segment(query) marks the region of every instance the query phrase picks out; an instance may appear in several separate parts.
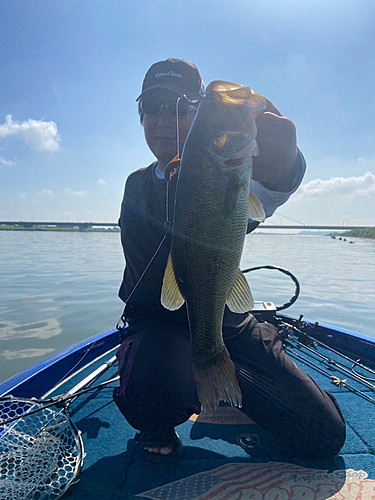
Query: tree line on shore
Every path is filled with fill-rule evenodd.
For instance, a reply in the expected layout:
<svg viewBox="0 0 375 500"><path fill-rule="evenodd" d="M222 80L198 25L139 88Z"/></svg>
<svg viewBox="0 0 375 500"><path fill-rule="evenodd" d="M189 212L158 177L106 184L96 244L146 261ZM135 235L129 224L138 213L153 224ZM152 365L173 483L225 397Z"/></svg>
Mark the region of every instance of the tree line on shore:
<svg viewBox="0 0 375 500"><path fill-rule="evenodd" d="M370 227L368 228L359 228L355 229L342 233L331 233L333 234L331 235L338 236L365 238L375 239L375 227Z"/></svg>

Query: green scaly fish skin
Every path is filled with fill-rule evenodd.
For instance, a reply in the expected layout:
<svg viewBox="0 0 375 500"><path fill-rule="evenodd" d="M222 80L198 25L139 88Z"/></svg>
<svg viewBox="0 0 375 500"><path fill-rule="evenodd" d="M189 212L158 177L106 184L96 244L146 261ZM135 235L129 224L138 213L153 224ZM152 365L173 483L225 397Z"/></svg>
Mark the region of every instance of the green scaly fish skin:
<svg viewBox="0 0 375 500"><path fill-rule="evenodd" d="M229 307L239 313L252 308L252 297L246 281L239 269L248 220L248 203L252 170L252 157L257 153L255 121L248 101L241 99L227 102L219 92L212 90L202 101L185 144L182 156L176 195L171 252L163 284L162 302L168 309L176 309L186 302L190 333L194 375L199 398L204 410L212 411L222 400L241 407L241 395L232 361L222 339L222 324L225 305L231 290L233 299ZM232 290L236 277L238 277L239 290Z"/></svg>

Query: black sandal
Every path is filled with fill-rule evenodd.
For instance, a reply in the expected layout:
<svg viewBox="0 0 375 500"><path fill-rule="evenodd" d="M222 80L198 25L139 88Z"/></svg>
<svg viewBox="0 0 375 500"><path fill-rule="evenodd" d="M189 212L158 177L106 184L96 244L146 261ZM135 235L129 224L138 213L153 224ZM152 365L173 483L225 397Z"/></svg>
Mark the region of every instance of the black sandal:
<svg viewBox="0 0 375 500"><path fill-rule="evenodd" d="M168 464L175 463L180 457L183 446L181 440L176 432L173 430L170 432L164 432L140 431L140 433L135 435L135 440L139 443L142 455L146 461L156 464ZM165 455L160 453L151 452L145 449L145 447L156 448L168 447L172 445L172 451L168 454Z"/></svg>

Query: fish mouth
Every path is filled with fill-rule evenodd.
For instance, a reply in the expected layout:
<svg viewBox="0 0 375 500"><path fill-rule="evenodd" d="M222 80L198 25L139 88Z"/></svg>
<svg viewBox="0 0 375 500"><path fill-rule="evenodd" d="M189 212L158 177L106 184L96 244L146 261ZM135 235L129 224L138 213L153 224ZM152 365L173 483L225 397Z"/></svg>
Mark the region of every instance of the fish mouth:
<svg viewBox="0 0 375 500"><path fill-rule="evenodd" d="M238 102L228 105L221 97L214 94L212 94L207 96L200 106L200 112L205 114L206 123L208 122L210 127L214 129L219 136L234 133L242 134L244 131L246 134L247 125L252 119L250 106L246 102L238 103Z"/></svg>
<svg viewBox="0 0 375 500"><path fill-rule="evenodd" d="M260 113L265 110L267 106L265 98L247 86L247 87L232 82L217 80L210 83L207 88L206 93L207 97L211 97L217 104L220 103L225 106L238 106L246 103L251 108L254 118Z"/></svg>
<svg viewBox="0 0 375 500"><path fill-rule="evenodd" d="M207 107L206 113L210 122L218 128L222 129L224 133L237 132L240 134L248 135L252 127L252 123L258 115L266 109L266 101L264 97L254 91L249 87L245 87L241 85L230 82L218 80L211 82L207 88L206 96L201 103L200 107Z"/></svg>

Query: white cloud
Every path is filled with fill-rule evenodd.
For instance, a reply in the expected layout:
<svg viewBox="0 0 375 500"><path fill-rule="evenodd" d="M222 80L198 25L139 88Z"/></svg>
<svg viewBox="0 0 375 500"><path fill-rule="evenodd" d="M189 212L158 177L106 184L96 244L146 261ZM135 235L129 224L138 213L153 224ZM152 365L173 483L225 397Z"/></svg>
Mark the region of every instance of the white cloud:
<svg viewBox="0 0 375 500"><path fill-rule="evenodd" d="M101 185L108 185L107 182L100 178L98 181L98 184Z"/></svg>
<svg viewBox="0 0 375 500"><path fill-rule="evenodd" d="M367 172L359 177L332 177L328 180L316 179L309 182L301 186L297 192L293 197L293 201L303 201L335 195L348 198L366 198L375 195L375 175L371 172Z"/></svg>
<svg viewBox="0 0 375 500"><path fill-rule="evenodd" d="M344 161L336 159L342 175L325 179L317 178L302 185L281 210L286 216L303 223L313 224L358 225L375 225L375 201L375 160L362 158L355 160ZM350 175L353 171L358 172L360 163L372 170L356 175Z"/></svg>
<svg viewBox="0 0 375 500"><path fill-rule="evenodd" d="M31 119L23 122L13 121L12 116L7 114L4 124L0 125L0 141L9 136L14 136L23 141L27 145L37 150L56 151L60 148L59 144L60 138L58 132L56 123L52 121L48 122Z"/></svg>
<svg viewBox="0 0 375 500"><path fill-rule="evenodd" d="M0 156L0 163L10 167L14 167L16 164L16 163L10 160Z"/></svg>
<svg viewBox="0 0 375 500"><path fill-rule="evenodd" d="M42 190L37 192L38 195L42 195L51 196L53 193L53 191L49 189L48 190L44 189Z"/></svg>
<svg viewBox="0 0 375 500"><path fill-rule="evenodd" d="M69 196L86 196L87 194L86 192L82 191L74 191L69 188L67 188L63 191Z"/></svg>

